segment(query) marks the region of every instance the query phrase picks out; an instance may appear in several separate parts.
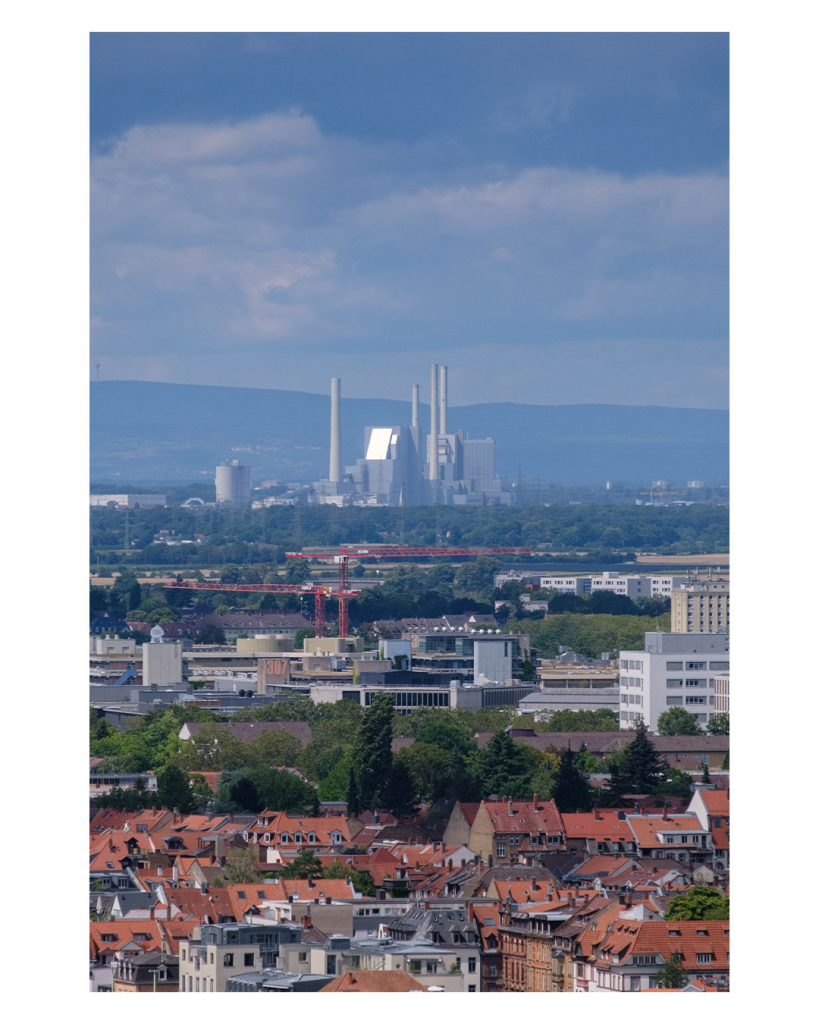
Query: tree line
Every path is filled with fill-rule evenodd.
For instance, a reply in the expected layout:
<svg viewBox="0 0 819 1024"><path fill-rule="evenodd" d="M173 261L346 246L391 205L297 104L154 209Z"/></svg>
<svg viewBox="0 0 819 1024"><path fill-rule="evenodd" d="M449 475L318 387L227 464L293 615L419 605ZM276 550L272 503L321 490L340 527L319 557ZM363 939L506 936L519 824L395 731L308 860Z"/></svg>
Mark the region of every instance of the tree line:
<svg viewBox="0 0 819 1024"><path fill-rule="evenodd" d="M509 708L470 712L459 709L417 709L405 716L395 713L392 696L382 691L367 710L350 701L316 705L306 697L239 711L232 721L307 721L312 738L305 748L286 730L266 730L249 745L238 740L213 711L176 707L148 715L144 720L123 730L115 730L95 710L91 711L91 755L103 758L102 772L155 772L158 779L187 780L190 799L219 812L257 813L265 808L295 812L317 811L319 801L346 800L352 813L374 807L405 815L422 803L476 802L491 795L524 798L554 796L561 810L587 809L594 802L616 806L626 793L687 796L691 777L659 760L641 722L632 743L600 762L580 745L564 752L538 749L513 739L507 730L510 725L542 731L572 731L591 727L616 731L616 720L611 712L557 712L545 726ZM612 781L608 791L592 790L588 777L595 772L611 772ZM201 722L194 741L181 741L178 734L184 720ZM201 772L219 772L219 787L215 797L204 783ZM149 806L161 797L146 792L126 797ZM393 753L392 741L401 736L412 737L415 742ZM477 747L477 733L493 734L482 750ZM113 805L124 796L113 794L107 800ZM178 786L173 806L181 806Z"/></svg>
<svg viewBox="0 0 819 1024"><path fill-rule="evenodd" d="M300 550L303 546L378 543L455 546L531 546L539 550L538 561L552 553L596 552L605 560L612 552L655 551L662 553L696 553L728 550L728 507L700 505L674 507L579 505L484 507L454 506L431 507L371 508L296 505L260 509L184 508L177 506L119 511L112 508L94 509L91 514L92 564L98 549L129 549L126 555L103 554L108 562L130 561L144 565L146 558L158 564L217 565L227 562L281 563L286 550ZM194 541L196 534L206 537L205 542L171 547L153 542L160 530L175 530L177 539Z"/></svg>

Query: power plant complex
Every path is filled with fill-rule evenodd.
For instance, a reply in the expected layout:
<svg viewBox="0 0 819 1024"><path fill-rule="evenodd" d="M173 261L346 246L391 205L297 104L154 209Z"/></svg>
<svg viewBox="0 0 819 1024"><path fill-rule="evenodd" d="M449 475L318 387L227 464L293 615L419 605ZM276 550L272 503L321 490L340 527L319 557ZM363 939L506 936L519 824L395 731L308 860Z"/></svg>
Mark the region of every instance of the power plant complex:
<svg viewBox="0 0 819 1024"><path fill-rule="evenodd" d="M423 433L419 418L419 384L412 387L412 421L410 425L366 427L364 441L364 457L342 470L341 457L341 381L333 377L331 384L331 416L329 478L313 483L311 499L323 504L349 505L354 504L397 506L406 505L512 504L513 494L501 488L501 481L495 474L495 444L493 439L470 439L462 431L448 432L447 367L432 364L430 380L430 433Z"/></svg>
<svg viewBox="0 0 819 1024"><path fill-rule="evenodd" d="M411 424L394 426L367 426L364 438L364 457L357 460L354 466L343 467L341 449L341 382L338 377L331 380L330 450L328 477L308 485L291 485L299 490L280 500L284 503L300 502L340 505L508 505L513 503L514 493L502 488L501 479L495 475L495 442L492 438L471 439L461 430L450 432L448 428L448 401L447 366L432 364L430 379L430 421L428 434L422 430L419 417L420 387L413 384ZM237 460L224 462L216 468L216 504L238 508L251 506L250 467Z"/></svg>

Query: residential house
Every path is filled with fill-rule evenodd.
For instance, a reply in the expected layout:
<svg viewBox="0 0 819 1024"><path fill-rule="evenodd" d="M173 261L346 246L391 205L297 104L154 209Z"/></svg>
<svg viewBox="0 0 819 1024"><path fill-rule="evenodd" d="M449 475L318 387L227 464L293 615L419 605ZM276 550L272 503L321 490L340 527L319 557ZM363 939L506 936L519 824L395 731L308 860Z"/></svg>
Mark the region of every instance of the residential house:
<svg viewBox="0 0 819 1024"><path fill-rule="evenodd" d="M560 813L554 801L538 799L536 795L533 800L508 799L495 801L482 801L470 830L468 848L491 863L511 863L522 852L556 849L565 849L565 830Z"/></svg>
<svg viewBox="0 0 819 1024"><path fill-rule="evenodd" d="M112 967L113 992L179 992L179 974L178 957L155 951L115 960Z"/></svg>
<svg viewBox="0 0 819 1024"><path fill-rule="evenodd" d="M225 992L228 978L255 968L274 967L281 945L300 941L301 930L299 926L285 924L248 925L234 924L203 924L191 940L180 940L180 992Z"/></svg>
<svg viewBox="0 0 819 1024"><path fill-rule="evenodd" d="M710 832L714 850L713 867L718 871L728 871L730 866L729 854L730 824L729 791L701 786L696 788L687 810L689 814L694 814L702 827Z"/></svg>
<svg viewBox="0 0 819 1024"><path fill-rule="evenodd" d="M646 921L616 920L604 928L598 926L593 937L585 942L577 940L575 954L576 965L584 967L585 990L590 992L603 991L617 992L640 991L656 987L657 975L676 952L680 957L680 966L688 973L689 981L729 979L729 921Z"/></svg>

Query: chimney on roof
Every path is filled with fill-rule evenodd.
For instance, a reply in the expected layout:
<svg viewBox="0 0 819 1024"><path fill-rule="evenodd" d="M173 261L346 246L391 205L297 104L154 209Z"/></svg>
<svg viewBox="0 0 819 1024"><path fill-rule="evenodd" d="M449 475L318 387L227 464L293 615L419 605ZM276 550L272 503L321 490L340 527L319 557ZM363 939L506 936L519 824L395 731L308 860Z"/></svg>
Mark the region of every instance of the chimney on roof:
<svg viewBox="0 0 819 1024"><path fill-rule="evenodd" d="M511 816L513 813L513 802L511 797L509 797L508 800L508 814Z"/></svg>
<svg viewBox="0 0 819 1024"><path fill-rule="evenodd" d="M154 906L151 906L150 909L149 916L150 920L154 920L155 918L155 910Z"/></svg>
<svg viewBox="0 0 819 1024"><path fill-rule="evenodd" d="M235 819L235 815L232 811L228 813L228 822L233 823Z"/></svg>
<svg viewBox="0 0 819 1024"><path fill-rule="evenodd" d="M109 852L113 852L114 850L114 846L113 839L109 836L108 842L108 846Z"/></svg>
<svg viewBox="0 0 819 1024"><path fill-rule="evenodd" d="M538 797L537 793L533 793L533 808L534 810L538 810Z"/></svg>
<svg viewBox="0 0 819 1024"><path fill-rule="evenodd" d="M602 817L600 813L599 809L596 805L594 808L594 821L598 821L602 820Z"/></svg>
<svg viewBox="0 0 819 1024"><path fill-rule="evenodd" d="M450 859L447 862L447 866L449 871L453 871L453 861L454 860Z"/></svg>
<svg viewBox="0 0 819 1024"><path fill-rule="evenodd" d="M666 804L664 804L663 809L663 821L667 821L668 819L668 809Z"/></svg>
<svg viewBox="0 0 819 1024"><path fill-rule="evenodd" d="M488 867L491 869L493 866L493 856L490 854L488 857Z"/></svg>

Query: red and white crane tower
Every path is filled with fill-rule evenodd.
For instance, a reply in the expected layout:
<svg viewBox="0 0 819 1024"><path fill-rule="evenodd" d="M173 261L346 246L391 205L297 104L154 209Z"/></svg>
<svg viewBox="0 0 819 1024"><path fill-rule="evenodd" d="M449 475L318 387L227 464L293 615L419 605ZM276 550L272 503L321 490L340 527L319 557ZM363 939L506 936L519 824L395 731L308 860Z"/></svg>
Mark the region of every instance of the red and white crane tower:
<svg viewBox="0 0 819 1024"><path fill-rule="evenodd" d="M314 596L315 602L315 619L314 624L316 637L323 637L326 623L325 610L327 596L338 600L339 607L338 626L338 637L346 637L349 632L348 602L350 598L358 596L360 591L350 591L348 575L350 558L396 558L473 557L484 555L509 555L532 554L532 547L491 547L477 548L377 546L359 546L341 547L330 550L286 553L286 558L319 559L332 559L338 565L338 583L336 587L322 584L274 584L210 583L191 581L178 581L173 584L166 584L165 589L278 593L295 593Z"/></svg>
<svg viewBox="0 0 819 1024"><path fill-rule="evenodd" d="M350 558L420 558L493 555L532 554L534 550L530 547L500 547L468 548L438 547L410 547L385 545L373 546L344 546L330 550L301 552L286 552L286 558L320 559L333 559L338 567L338 589L333 592L333 596L338 598L339 606L338 635L342 637L347 635L349 630L348 601L350 596L355 596L349 592L348 568Z"/></svg>
<svg viewBox="0 0 819 1024"><path fill-rule="evenodd" d="M255 584L233 583L208 583L192 581L179 581L173 584L166 584L164 589L174 589L200 591L228 591L274 593L289 593L314 596L315 602L314 628L316 637L323 637L326 624L325 610L327 597L338 598L340 610L343 600L345 609L349 598L357 596L357 592L341 591L334 588L318 584ZM342 622L340 613L338 622ZM339 630L339 635L344 635Z"/></svg>

